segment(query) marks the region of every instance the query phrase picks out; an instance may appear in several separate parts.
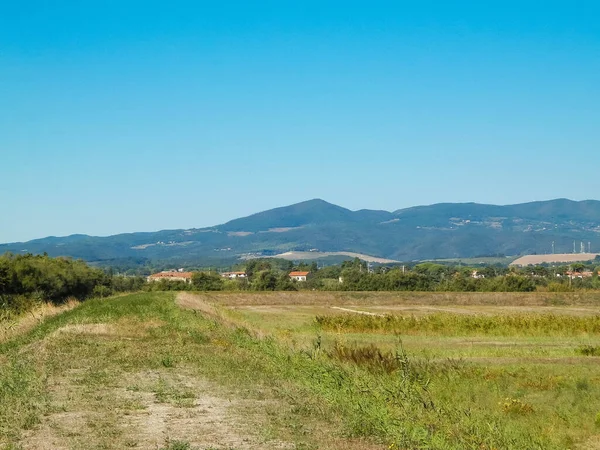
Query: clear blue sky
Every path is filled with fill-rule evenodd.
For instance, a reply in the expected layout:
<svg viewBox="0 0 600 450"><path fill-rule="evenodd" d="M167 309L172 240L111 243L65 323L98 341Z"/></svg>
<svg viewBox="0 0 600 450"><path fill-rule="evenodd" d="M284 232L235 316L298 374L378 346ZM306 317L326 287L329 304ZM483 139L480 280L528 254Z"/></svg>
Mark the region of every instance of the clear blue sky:
<svg viewBox="0 0 600 450"><path fill-rule="evenodd" d="M258 211L317 197L353 209L394 209L421 204L470 201L504 204L561 197L576 199L598 198L600 187L600 4L596 1L323 1L59 1L23 1L1 2L0 8L0 242L76 233L106 235L122 232L209 226Z"/></svg>

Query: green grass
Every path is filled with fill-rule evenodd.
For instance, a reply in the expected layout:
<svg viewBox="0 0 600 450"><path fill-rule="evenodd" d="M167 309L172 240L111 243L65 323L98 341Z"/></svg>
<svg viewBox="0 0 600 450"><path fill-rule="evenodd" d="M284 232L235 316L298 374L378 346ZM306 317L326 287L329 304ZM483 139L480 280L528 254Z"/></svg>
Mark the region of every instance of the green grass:
<svg viewBox="0 0 600 450"><path fill-rule="evenodd" d="M354 371L352 376L338 384L343 393L336 406L348 421L353 415L352 409L345 410L343 406L348 397L362 405L352 422L366 424L372 416L373 425L366 434L386 437L401 448L568 448L600 433L595 421L600 408L600 378L597 373L596 351L600 346L600 337L596 331L597 315L575 316L569 308L552 315L522 314L511 308L503 315L497 310L493 316L481 315L435 314L419 317L387 318L359 315L335 315L319 321L309 314L307 306L294 307L283 302L272 309L237 309L233 315L252 326L261 326L292 346L301 349L312 334L316 352L338 362L335 366ZM410 368L413 390L399 394L408 384L404 375L406 367ZM377 304L370 297L359 310ZM401 406L394 407L394 395L401 395ZM323 396L336 389L325 387ZM430 400L435 407L425 407ZM354 381L360 385L350 387Z"/></svg>
<svg viewBox="0 0 600 450"><path fill-rule="evenodd" d="M61 315L49 319L31 331L0 346L0 444L20 446L28 433L57 413L79 408L90 413L78 429L60 431L73 448L121 448L140 445L122 425L123 418L146 407L128 396L142 394L161 407L172 407L183 414L192 409L199 389L194 380L210 380L236 397L274 402L273 406L261 407L259 424L256 416L240 410L251 428L261 429L261 435L294 443L297 448L348 448L353 439L364 439L397 449L566 449L599 435L600 383L594 354L600 342L592 335L579 336L595 317L556 318L567 331L544 322L543 333L531 333L529 326L538 322L520 317L521 322L503 322L504 318L481 316L495 330L487 335L484 327L473 337L468 316L442 315L435 318L441 325L434 335L418 333L410 335L382 333L372 327L346 327L347 321L330 328L314 326L314 316L296 315L290 307L291 322L279 321L287 335L260 332L260 320L253 319L252 326L242 326L243 312L229 314L240 326L177 307L171 293L145 293L88 302ZM161 443L163 448L196 448L191 437L181 434ZM91 324L103 324L94 328L85 327ZM68 380L68 389L59 389Z"/></svg>

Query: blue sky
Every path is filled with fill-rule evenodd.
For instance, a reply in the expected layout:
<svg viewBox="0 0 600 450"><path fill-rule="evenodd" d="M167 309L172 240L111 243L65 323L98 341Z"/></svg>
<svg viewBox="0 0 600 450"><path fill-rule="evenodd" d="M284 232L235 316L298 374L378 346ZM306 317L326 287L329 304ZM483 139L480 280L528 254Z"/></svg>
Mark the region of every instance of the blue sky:
<svg viewBox="0 0 600 450"><path fill-rule="evenodd" d="M318 197L351 209L396 209L420 204L469 201L504 204L563 197L579 200L598 197L600 156L600 4L590 1L417 1L407 2L255 1L56 1L6 2L0 3L0 243L76 233L105 235L123 232L209 226L261 210Z"/></svg>

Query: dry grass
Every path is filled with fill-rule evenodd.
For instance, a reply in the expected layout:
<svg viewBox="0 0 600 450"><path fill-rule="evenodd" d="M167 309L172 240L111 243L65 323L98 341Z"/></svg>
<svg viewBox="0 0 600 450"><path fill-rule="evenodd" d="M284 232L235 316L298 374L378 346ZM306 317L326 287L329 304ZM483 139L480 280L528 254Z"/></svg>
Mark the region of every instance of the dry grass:
<svg viewBox="0 0 600 450"><path fill-rule="evenodd" d="M97 323L95 324L73 324L67 325L58 329L55 333L81 334L103 336L117 335L118 331L116 327L110 324Z"/></svg>
<svg viewBox="0 0 600 450"><path fill-rule="evenodd" d="M593 260L599 254L595 253L573 253L569 254L557 254L535 255L526 255L519 258L512 262L511 265L519 265L523 266L532 265L537 265L545 263L567 263Z"/></svg>
<svg viewBox="0 0 600 450"><path fill-rule="evenodd" d="M179 306L185 309L190 309L202 313L206 316L213 318L219 318L221 315L218 309L213 305L207 302L203 297L186 292L179 292L176 298L176 301Z"/></svg>
<svg viewBox="0 0 600 450"><path fill-rule="evenodd" d="M442 292L355 292L299 291L297 292L209 292L196 294L206 302L224 306L267 306L284 305L307 306L374 306L383 307L392 306L396 307L417 305L424 306L517 306L521 307L552 306L595 306L600 305L600 292L591 291L587 292L558 293L542 292L523 293L485 292L462 293Z"/></svg>
<svg viewBox="0 0 600 450"><path fill-rule="evenodd" d="M240 325L239 321L232 319L231 315L226 313L219 307L209 302L205 297L187 292L178 292L176 299L176 304L183 309L191 310L197 313L201 313L205 317L210 318L229 328L235 328ZM256 337L264 337L265 335L260 329L256 328L252 330L252 331Z"/></svg>
<svg viewBox="0 0 600 450"><path fill-rule="evenodd" d="M481 336L491 335L504 336L553 336L557 337L570 336L600 336L600 315L585 316L540 314L465 315L450 314L445 312L421 316L407 315L388 315L343 314L316 316L316 322L322 330L350 333L384 333L398 335L413 335L418 334L448 336L468 336L472 335Z"/></svg>
<svg viewBox="0 0 600 450"><path fill-rule="evenodd" d="M45 320L46 318L51 317L72 309L79 305L78 301L74 299L70 299L65 303L59 306L49 303L45 303L37 307L28 313L18 318L4 322L0 322L0 343L5 342L27 332Z"/></svg>
<svg viewBox="0 0 600 450"><path fill-rule="evenodd" d="M236 399L221 386L184 371L173 372L167 369L160 369L128 374L113 380L110 384L89 389L81 380L88 376L85 370L72 370L50 379L52 398L51 413L43 417L41 423L25 434L21 442L24 448L35 450L105 448L122 448L133 447L147 449L163 448L166 442L174 441L185 442L194 448L277 449L292 448L290 444L275 440L265 442L252 426L260 426L260 416L267 407L274 407L267 401Z"/></svg>

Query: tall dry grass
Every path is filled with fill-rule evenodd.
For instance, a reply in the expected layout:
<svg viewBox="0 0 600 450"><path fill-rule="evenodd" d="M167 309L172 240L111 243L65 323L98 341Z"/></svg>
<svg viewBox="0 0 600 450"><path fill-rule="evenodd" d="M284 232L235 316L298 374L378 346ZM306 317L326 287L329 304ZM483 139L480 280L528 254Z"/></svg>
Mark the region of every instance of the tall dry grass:
<svg viewBox="0 0 600 450"><path fill-rule="evenodd" d="M359 305L367 306L372 305L384 306L389 305L444 305L465 306L469 305L494 306L535 306L600 305L600 291L556 292L533 292L529 293L513 292L347 292L309 291L287 292L280 291L272 292L248 292L202 292L194 293L210 303L215 303L226 306L279 305L303 305L307 306L322 305L336 305L340 306Z"/></svg>
<svg viewBox="0 0 600 450"><path fill-rule="evenodd" d="M484 315L461 315L445 313L437 313L424 316L385 315L381 316L349 314L318 316L314 319L316 323L322 330L349 333L421 334L453 336L454 335L488 335L509 336L518 335L531 336L600 334L600 315L590 316L580 316L545 314L517 314L488 316Z"/></svg>
<svg viewBox="0 0 600 450"><path fill-rule="evenodd" d="M51 303L41 303L30 310L30 311L19 316L9 315L0 320L0 343L4 342L30 330L48 318L72 309L81 303L76 299L71 296L65 303L58 305Z"/></svg>

